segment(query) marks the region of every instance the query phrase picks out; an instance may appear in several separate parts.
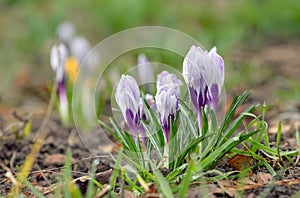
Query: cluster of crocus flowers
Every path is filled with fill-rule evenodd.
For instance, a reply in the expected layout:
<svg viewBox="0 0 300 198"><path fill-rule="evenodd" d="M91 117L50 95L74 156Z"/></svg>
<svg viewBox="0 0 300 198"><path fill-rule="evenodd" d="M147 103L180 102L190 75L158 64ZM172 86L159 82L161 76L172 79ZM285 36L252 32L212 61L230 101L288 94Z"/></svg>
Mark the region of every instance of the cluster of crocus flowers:
<svg viewBox="0 0 300 198"><path fill-rule="evenodd" d="M186 56L183 63L183 76L188 86L190 97L193 104L196 109L198 115L198 119L199 129L201 132L202 124L202 109L208 104L215 114L217 110L217 106L222 88L224 81L224 62L222 58L216 51L215 47L208 52L199 47L192 46Z"/></svg>
<svg viewBox="0 0 300 198"><path fill-rule="evenodd" d="M184 59L183 66L183 77L188 87L190 98L196 110L198 118L199 131L201 132L202 128L202 112L205 107L208 106L216 113L219 99L224 81L224 62L221 56L216 51L215 47L208 52L199 47L192 46ZM170 141L170 132L172 124L174 124L178 108L178 102L180 95L180 88L183 84L175 75L163 70L157 77L156 87L157 91L155 97L148 94L145 97L146 101L153 110L157 111L159 119L164 135L166 144ZM116 94L116 100L120 108L133 137L136 138L139 132L144 138L145 131L141 124L141 119L146 119L144 113L144 105L143 101L140 97L139 87L133 77L125 75L123 75L117 87Z"/></svg>
<svg viewBox="0 0 300 198"><path fill-rule="evenodd" d="M171 122L175 122L176 115L178 108L178 100L180 92L181 81L177 79L175 75L165 71L164 71L158 75L157 86L157 93L154 100L153 96L149 94L146 94L145 98L150 107L157 111L165 138L165 142L169 142ZM146 120L146 117L144 113L144 102L140 95L140 91L137 83L134 78L128 75L122 75L121 79L118 84L116 89L115 98L117 103L121 110L122 114L129 129L136 142L138 135L142 143L145 143L145 130L141 123L141 119Z"/></svg>

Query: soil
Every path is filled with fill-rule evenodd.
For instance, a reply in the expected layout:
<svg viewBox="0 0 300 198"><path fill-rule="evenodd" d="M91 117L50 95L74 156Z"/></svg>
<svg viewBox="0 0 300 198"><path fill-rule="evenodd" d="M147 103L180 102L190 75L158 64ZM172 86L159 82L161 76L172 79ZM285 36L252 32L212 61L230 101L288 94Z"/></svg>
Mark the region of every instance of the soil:
<svg viewBox="0 0 300 198"><path fill-rule="evenodd" d="M280 90L289 91L288 81L292 81L299 84L298 80L300 73L299 67L300 59L299 53L300 49L299 41L286 43L279 43L271 44L259 52L251 52L243 54L242 58L246 58L251 61L256 63L257 67L265 67L271 71L266 78L258 76L254 73L253 83L250 87L245 84L234 87L227 93L229 101L235 95L242 92L246 88L252 88L252 96L242 108L254 103L266 101L273 107L268 110L267 119L269 126L269 130L271 146L275 146L278 121L282 121L282 133L281 146L283 150L293 150L298 148L295 138L295 124L300 125L300 102L296 100L285 100L274 98L274 92ZM29 176L29 181L40 191L48 197L52 197L54 185L62 174L63 166L66 158L65 154L68 147L72 149L72 176L74 180L80 187L83 192L86 190L87 180L89 173L93 156L86 148L81 141L74 127L63 127L57 116L53 114L48 125L50 132L47 136L34 163L32 170ZM1 124L0 145L0 195L4 196L8 194L12 186L13 181L5 175L9 169L14 176L19 171L26 157L30 152L36 136L36 132L43 118L43 112L46 104L35 91L28 94L27 100L39 101L38 105L35 104L31 111L24 107L26 102L17 107L9 105L0 105ZM295 158L291 158L298 162L292 166L285 158L280 164L283 168L279 168L278 164L271 164L279 173L277 178L273 178L265 168L257 168L249 172L247 176L242 180L227 180L215 182L196 183L191 185L187 197L202 197L208 193L210 197L230 197L239 192L240 196L250 198L259 196L266 197L289 197L300 190L300 162ZM112 169L105 159L99 159L99 163L97 167L96 177L99 182L104 184L108 182ZM19 130L12 130L11 124L20 127L26 120L22 120L25 116L21 114L24 112L33 112L32 119L32 131L27 138L23 136ZM220 163L216 168L225 173L239 168L228 161L233 158L224 158L224 163ZM29 189L23 188L23 193L29 197L33 195ZM127 197L133 196L130 192L125 191ZM19 89L28 91L28 87ZM240 59L236 59L236 64L239 64ZM40 90L39 86L32 89ZM19 113L13 115L14 110ZM250 163L256 163L254 160ZM232 57L235 57L234 52Z"/></svg>

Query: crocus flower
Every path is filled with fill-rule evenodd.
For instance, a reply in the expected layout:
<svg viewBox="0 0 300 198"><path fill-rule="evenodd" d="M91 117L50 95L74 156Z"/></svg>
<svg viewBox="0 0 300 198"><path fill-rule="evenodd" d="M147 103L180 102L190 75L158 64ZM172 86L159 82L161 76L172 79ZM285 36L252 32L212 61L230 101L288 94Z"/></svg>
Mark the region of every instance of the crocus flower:
<svg viewBox="0 0 300 198"><path fill-rule="evenodd" d="M171 122L173 123L175 119L178 108L178 98L176 93L174 90L167 86L162 86L158 91L155 97L156 105L157 110L159 115L160 121L165 137L166 142L169 142L170 130Z"/></svg>
<svg viewBox="0 0 300 198"><path fill-rule="evenodd" d="M81 64L83 60L91 49L91 47L89 41L83 36L78 36L74 38L70 41L70 49L71 55L77 59L79 63L80 64Z"/></svg>
<svg viewBox="0 0 300 198"><path fill-rule="evenodd" d="M145 97L146 101L151 108L155 110L156 110L156 106L155 101L153 95L149 94L146 94Z"/></svg>
<svg viewBox="0 0 300 198"><path fill-rule="evenodd" d="M59 40L63 42L64 44L68 45L69 43L73 38L75 34L75 28L73 24L71 22L65 21L66 22L62 22L57 28L57 32Z"/></svg>
<svg viewBox="0 0 300 198"><path fill-rule="evenodd" d="M191 100L197 111L198 117L199 130L201 130L202 124L202 110L206 104L210 104L210 106L215 113L216 111L217 105L221 91L224 80L224 63L222 57L217 54L216 48L211 48L210 52L204 51L201 47L192 46L186 56L183 63L183 76L188 86Z"/></svg>
<svg viewBox="0 0 300 198"><path fill-rule="evenodd" d="M56 75L56 80L58 83L62 81L64 76L64 73L65 63L68 57L68 53L67 49L64 44L60 43L56 43L52 48L50 54L50 63L53 70L55 71Z"/></svg>
<svg viewBox="0 0 300 198"><path fill-rule="evenodd" d="M150 83L154 82L154 74L153 69L151 64L145 55L146 54L139 54L138 57L138 70L139 78L140 82L145 83ZM153 91L153 87L149 84L146 84L146 89L148 92L152 92Z"/></svg>
<svg viewBox="0 0 300 198"><path fill-rule="evenodd" d="M140 98L139 101L139 111L138 109L139 118L145 120L147 119L146 116L144 109L144 103L143 98Z"/></svg>
<svg viewBox="0 0 300 198"><path fill-rule="evenodd" d="M141 126L139 114L140 94L139 88L134 78L128 75L122 75L121 79L118 84L117 87L116 91L115 96L116 101L121 110L126 123L127 124L132 135L134 140L136 141L136 138L139 134L140 133L142 137L145 135L144 128ZM145 143L144 138L142 138L141 139L142 142Z"/></svg>
<svg viewBox="0 0 300 198"><path fill-rule="evenodd" d="M175 74L172 74L166 71L162 71L157 77L157 89L158 91L161 87L166 86L174 90L177 96L178 98L180 94L180 87L182 84L182 82L177 78Z"/></svg>
<svg viewBox="0 0 300 198"><path fill-rule="evenodd" d="M211 68L210 66L208 70L209 72L208 87L208 101L212 109L216 114L217 108L217 106L221 92L223 84L224 84L224 62L222 58L216 51L216 47L213 47L208 54L210 58L211 64Z"/></svg>
<svg viewBox="0 0 300 198"><path fill-rule="evenodd" d="M58 91L60 104L59 109L64 123L67 123L69 119L68 110L68 102L66 90L64 73L65 65L68 55L67 49L64 44L60 43L58 43L53 46L51 50L50 57L50 61L52 69L55 71L56 75L56 80L58 84Z"/></svg>

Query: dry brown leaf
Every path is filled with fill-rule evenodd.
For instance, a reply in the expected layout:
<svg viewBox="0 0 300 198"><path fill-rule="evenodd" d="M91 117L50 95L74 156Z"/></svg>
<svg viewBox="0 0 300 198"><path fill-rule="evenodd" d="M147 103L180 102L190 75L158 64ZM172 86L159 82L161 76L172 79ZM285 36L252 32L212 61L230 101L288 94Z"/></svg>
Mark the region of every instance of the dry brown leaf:
<svg viewBox="0 0 300 198"><path fill-rule="evenodd" d="M148 197L146 198L153 198L160 197L158 193L158 191L157 187L154 183L149 186L149 190L148 191L144 193L142 197L144 198Z"/></svg>
<svg viewBox="0 0 300 198"><path fill-rule="evenodd" d="M233 197L235 194L237 189L236 186L235 182L230 180L221 180L217 181L218 184L224 191L225 192L230 196Z"/></svg>
<svg viewBox="0 0 300 198"><path fill-rule="evenodd" d="M126 190L123 191L123 196L119 195L117 196L120 197L131 198L135 198L136 197L133 193L133 192Z"/></svg>
<svg viewBox="0 0 300 198"><path fill-rule="evenodd" d="M64 165L64 164L66 160L66 155L62 154L53 154L49 155L46 155L46 157L43 163L46 166L54 165L59 166ZM71 161L72 163L76 161L72 158Z"/></svg>
<svg viewBox="0 0 300 198"><path fill-rule="evenodd" d="M252 157L239 154L238 154L234 156L228 160L229 165L236 169L237 170L241 171L242 170L251 166L253 162L253 158Z"/></svg>
<svg viewBox="0 0 300 198"><path fill-rule="evenodd" d="M35 186L36 190L43 194L44 195L51 193L52 193L56 190L57 186L56 184L52 184L52 185L45 187L39 186Z"/></svg>
<svg viewBox="0 0 300 198"><path fill-rule="evenodd" d="M256 176L257 180L258 183L261 184L269 184L272 180L273 179L272 175L268 173L258 172Z"/></svg>

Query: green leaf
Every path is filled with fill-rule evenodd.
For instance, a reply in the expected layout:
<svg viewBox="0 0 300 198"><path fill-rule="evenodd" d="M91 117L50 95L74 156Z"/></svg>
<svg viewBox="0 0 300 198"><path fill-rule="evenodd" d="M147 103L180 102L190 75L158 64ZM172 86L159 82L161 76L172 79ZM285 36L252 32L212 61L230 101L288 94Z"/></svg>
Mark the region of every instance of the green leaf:
<svg viewBox="0 0 300 198"><path fill-rule="evenodd" d="M119 152L120 155L130 163L141 172L142 172L151 179L154 179L154 176L146 169L138 163L133 159L127 155L122 152Z"/></svg>
<svg viewBox="0 0 300 198"><path fill-rule="evenodd" d="M23 133L25 138L28 137L29 133L30 135L31 130L32 120L29 120L26 124L24 129L24 133Z"/></svg>
<svg viewBox="0 0 300 198"><path fill-rule="evenodd" d="M120 164L121 166L122 155L120 153L124 152L123 151L122 148L119 152L119 154L117 158L114 168L114 170L111 177L110 185L112 190L114 190L117 178L119 171L121 168Z"/></svg>
<svg viewBox="0 0 300 198"><path fill-rule="evenodd" d="M92 198L94 196L95 190L94 181L96 169L96 165L95 161L92 161L91 169L90 178L88 182L87 193L86 191L85 198Z"/></svg>
<svg viewBox="0 0 300 198"><path fill-rule="evenodd" d="M256 134L259 131L254 131L242 136L242 132L238 134L234 137L229 139L229 140L219 147L214 151L210 154L204 158L202 158L199 164L199 171L200 171L216 163L216 161L222 157L227 153L233 148L240 143L252 136Z"/></svg>
<svg viewBox="0 0 300 198"><path fill-rule="evenodd" d="M298 150L300 150L300 137L297 125L296 128L296 134L295 134L298 146Z"/></svg>
<svg viewBox="0 0 300 198"><path fill-rule="evenodd" d="M98 119L97 122L105 129L118 140L122 140L120 138L116 133L116 132L111 129L107 124L102 121Z"/></svg>
<svg viewBox="0 0 300 198"><path fill-rule="evenodd" d="M65 168L63 176L64 186L64 197L68 198L72 198L71 197L70 185L69 184L71 180L71 159L72 155L71 153L71 149L68 147L66 154L66 160L64 168Z"/></svg>
<svg viewBox="0 0 300 198"><path fill-rule="evenodd" d="M191 111L189 108L183 101L179 100L178 99L178 104L179 110L181 113L184 119L187 123L187 124L189 127L189 129L192 133L194 137L199 137L200 133L199 135L199 130L196 129L198 128L196 128L194 123L193 122L193 117L195 116L195 112Z"/></svg>
<svg viewBox="0 0 300 198"><path fill-rule="evenodd" d="M44 195L39 192L29 181L25 179L23 182L27 187L28 188L29 188L31 192L36 196L34 197L40 198L44 198Z"/></svg>
<svg viewBox="0 0 300 198"><path fill-rule="evenodd" d="M276 139L276 147L277 155L281 162L282 158L281 160L280 147L280 143L282 128L282 123L280 122L279 121L278 128Z"/></svg>
<svg viewBox="0 0 300 198"><path fill-rule="evenodd" d="M253 157L253 158L257 160L265 166L273 177L277 174L273 168L271 166L265 159L258 155L256 153L249 149L247 149L251 154Z"/></svg>
<svg viewBox="0 0 300 198"><path fill-rule="evenodd" d="M234 116L237 109L239 105L243 103L249 95L250 94L249 91L245 91L244 93L234 99L226 114L224 119L222 123L221 122L220 130L221 134L226 130L229 124Z"/></svg>
<svg viewBox="0 0 300 198"><path fill-rule="evenodd" d="M142 121L142 124L145 130L146 134L146 135L149 139L149 141L147 146L148 148L151 144L156 151L157 151L160 158L161 159L163 159L163 148L160 144L159 137L158 139L157 134L152 134L149 129L147 125L146 125L144 121Z"/></svg>
<svg viewBox="0 0 300 198"><path fill-rule="evenodd" d="M189 185L192 178L195 167L194 165L194 161L190 161L190 162L187 169L185 176L180 186L181 186L179 193L179 197L180 197L184 198L186 195L186 193L188 190Z"/></svg>
<svg viewBox="0 0 300 198"><path fill-rule="evenodd" d="M182 172L186 169L187 165L188 164L184 164L174 169L166 176L166 180L170 182L174 180L176 180L178 175L184 173Z"/></svg>
<svg viewBox="0 0 300 198"><path fill-rule="evenodd" d="M159 169L156 168L154 164L150 161L150 164L151 166L156 179L155 178L156 183L158 183L162 192L166 197L170 198L174 197L171 189L168 183L162 174Z"/></svg>
<svg viewBox="0 0 300 198"><path fill-rule="evenodd" d="M189 144L188 145L181 153L176 160L176 166L174 167L178 167L182 165L185 158L198 144L204 140L204 138L209 138L207 137L214 135L212 134L207 134L209 135L199 137L195 139Z"/></svg>
<svg viewBox="0 0 300 198"><path fill-rule="evenodd" d="M246 114L242 114L237 118L236 118L232 124L230 124L229 128L228 125L226 124L223 125L227 127L220 127L219 134L218 132L217 138L218 138L216 142L214 147L217 147L225 143L230 137L238 128L242 123L242 122L247 116ZM257 106L258 105L252 105L244 112L250 112L254 110ZM253 120L252 124L256 123L258 119L259 118L257 118ZM248 125L247 128L250 128L251 125ZM228 120L225 122L229 122L232 120ZM222 130L225 130L223 133Z"/></svg>

